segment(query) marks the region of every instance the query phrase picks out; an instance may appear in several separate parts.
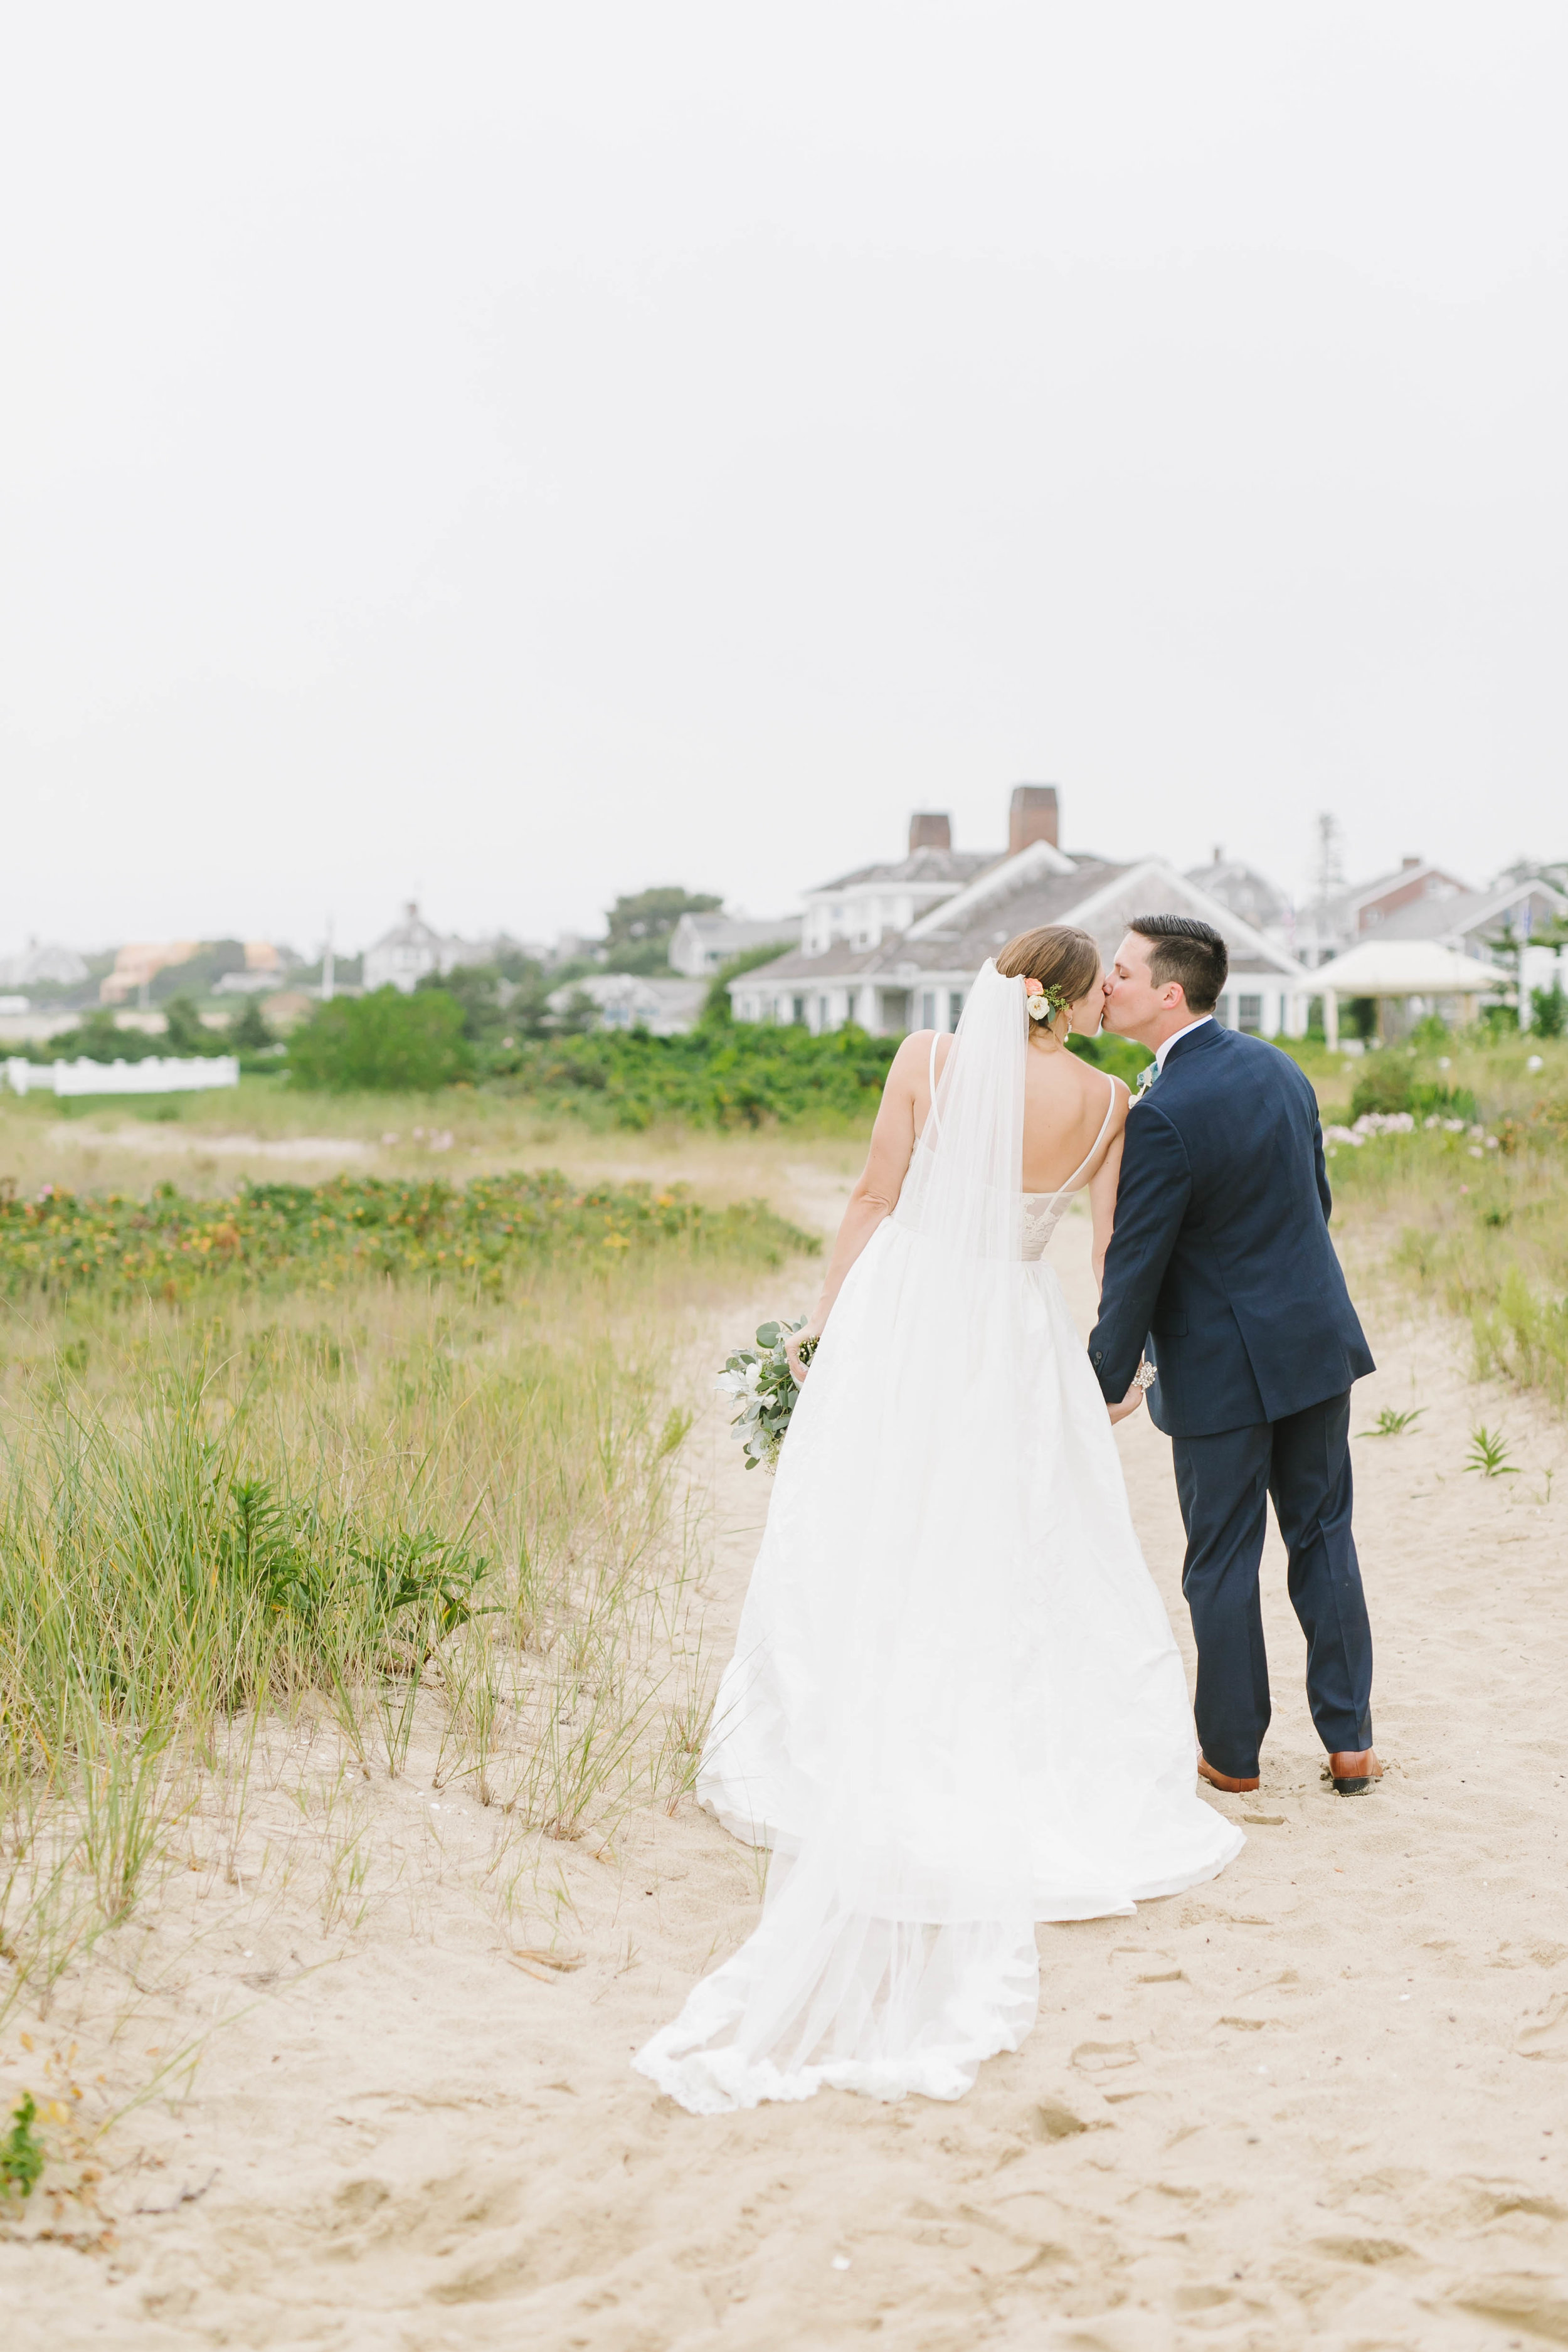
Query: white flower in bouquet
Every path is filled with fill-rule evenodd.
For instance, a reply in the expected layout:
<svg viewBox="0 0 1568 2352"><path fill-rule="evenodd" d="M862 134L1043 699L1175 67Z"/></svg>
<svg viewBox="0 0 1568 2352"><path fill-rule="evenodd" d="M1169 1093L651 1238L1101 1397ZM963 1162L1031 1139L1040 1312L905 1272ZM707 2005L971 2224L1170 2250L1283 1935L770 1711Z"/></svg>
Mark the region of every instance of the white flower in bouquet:
<svg viewBox="0 0 1568 2352"><path fill-rule="evenodd" d="M717 1391L741 1405L731 1423L732 1435L744 1445L747 1469L760 1465L774 1470L798 1393L784 1349L788 1336L805 1327L805 1317L792 1322L769 1321L757 1328L755 1349L734 1351L715 1381Z"/></svg>

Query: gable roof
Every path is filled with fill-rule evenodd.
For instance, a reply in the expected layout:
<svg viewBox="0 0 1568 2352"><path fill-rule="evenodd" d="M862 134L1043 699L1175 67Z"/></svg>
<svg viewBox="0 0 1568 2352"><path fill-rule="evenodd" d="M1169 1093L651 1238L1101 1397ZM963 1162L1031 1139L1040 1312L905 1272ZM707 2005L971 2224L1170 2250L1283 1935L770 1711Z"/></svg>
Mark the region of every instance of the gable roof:
<svg viewBox="0 0 1568 2352"><path fill-rule="evenodd" d="M731 991L779 983L810 988L879 977L894 986L910 985L925 975L971 978L1000 945L1024 930L1058 922L1088 929L1109 956L1134 917L1153 910L1187 913L1214 925L1226 940L1234 973L1274 979L1293 989L1308 989L1310 976L1294 957L1163 861L1152 858L1124 865L1100 859L1077 862L1037 842L875 948L857 951L837 946L811 956L795 950L732 982Z"/></svg>
<svg viewBox="0 0 1568 2352"><path fill-rule="evenodd" d="M1508 916L1533 897L1545 902L1549 916L1568 919L1568 896L1541 877L1510 880L1481 892L1468 891L1447 898L1421 899L1391 914L1377 928L1376 937L1396 940L1448 940L1503 929Z"/></svg>
<svg viewBox="0 0 1568 2352"><path fill-rule="evenodd" d="M1357 936L1363 929L1363 919L1369 908L1394 891L1417 886L1412 903L1441 905L1455 896L1468 894L1470 887L1432 860L1422 860L1357 885L1334 891L1328 898L1310 900L1298 911L1298 926L1302 936L1324 938L1339 933ZM1364 927L1380 929L1405 911L1402 906ZM1429 891L1417 887L1435 883L1443 887Z"/></svg>
<svg viewBox="0 0 1568 2352"><path fill-rule="evenodd" d="M1272 924L1282 928L1288 925L1291 908L1283 893L1268 879L1241 860L1215 857L1206 866L1186 869L1186 878L1259 929Z"/></svg>
<svg viewBox="0 0 1568 2352"><path fill-rule="evenodd" d="M931 926L968 928L972 919L988 905L1047 877L1079 877L1079 863L1044 839L1032 843L1014 856L997 860L954 895L920 919L904 936L912 939Z"/></svg>
<svg viewBox="0 0 1568 2352"><path fill-rule="evenodd" d="M872 864L816 887L805 895L812 897L871 886L947 884L959 887L983 869L995 866L1005 852L962 852L926 846L914 850L901 859Z"/></svg>
<svg viewBox="0 0 1568 2352"><path fill-rule="evenodd" d="M1159 912L1187 913L1218 929L1226 942L1232 971L1275 975L1300 988L1309 986L1308 971L1295 957L1195 882L1159 858L1150 858L1121 868L1088 898L1070 919L1095 935L1108 953L1112 929L1119 937L1135 917Z"/></svg>

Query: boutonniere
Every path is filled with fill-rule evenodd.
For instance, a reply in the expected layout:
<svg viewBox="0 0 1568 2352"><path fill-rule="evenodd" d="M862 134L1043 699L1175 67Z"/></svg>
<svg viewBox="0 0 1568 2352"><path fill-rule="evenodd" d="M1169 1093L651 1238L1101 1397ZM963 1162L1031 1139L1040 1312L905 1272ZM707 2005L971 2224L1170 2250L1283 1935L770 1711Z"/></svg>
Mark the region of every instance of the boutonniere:
<svg viewBox="0 0 1568 2352"><path fill-rule="evenodd" d="M1142 1101L1153 1085L1159 1074L1157 1063L1151 1062L1139 1075L1131 1108Z"/></svg>

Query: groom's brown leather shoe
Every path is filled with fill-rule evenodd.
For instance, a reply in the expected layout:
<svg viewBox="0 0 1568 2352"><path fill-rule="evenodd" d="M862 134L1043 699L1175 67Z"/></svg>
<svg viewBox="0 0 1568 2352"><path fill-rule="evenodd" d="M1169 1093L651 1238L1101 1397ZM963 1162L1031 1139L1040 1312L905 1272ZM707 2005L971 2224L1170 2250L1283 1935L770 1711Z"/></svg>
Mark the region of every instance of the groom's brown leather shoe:
<svg viewBox="0 0 1568 2352"><path fill-rule="evenodd" d="M1247 1778L1237 1778L1225 1774L1209 1764L1200 1754L1197 1769L1199 1776L1222 1791L1228 1793L1242 1793L1257 1791L1259 1786L1259 1778L1256 1775Z"/></svg>
<svg viewBox="0 0 1568 2352"><path fill-rule="evenodd" d="M1384 1773L1384 1769L1373 1749L1357 1752L1336 1751L1330 1754L1328 1761L1329 1772L1335 1793L1349 1796L1368 1792Z"/></svg>

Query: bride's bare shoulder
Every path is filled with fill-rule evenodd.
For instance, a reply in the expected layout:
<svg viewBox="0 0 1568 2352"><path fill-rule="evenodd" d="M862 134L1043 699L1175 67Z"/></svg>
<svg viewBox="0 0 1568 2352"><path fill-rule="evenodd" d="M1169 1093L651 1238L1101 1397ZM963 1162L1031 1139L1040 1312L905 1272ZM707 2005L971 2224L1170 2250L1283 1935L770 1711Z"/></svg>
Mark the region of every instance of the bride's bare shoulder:
<svg viewBox="0 0 1568 2352"><path fill-rule="evenodd" d="M1085 1111L1093 1113L1097 1119L1103 1117L1106 1109L1106 1082L1109 1077L1110 1087L1110 1132L1118 1134L1127 1117L1131 1099L1131 1091L1126 1083L1113 1073L1106 1072L1098 1066L1075 1056Z"/></svg>
<svg viewBox="0 0 1568 2352"><path fill-rule="evenodd" d="M924 1087L928 1077L933 1033L927 1030L910 1033L900 1042L889 1066L883 1094L910 1093ZM942 1068L943 1058L942 1048L944 1039L938 1037L938 1069Z"/></svg>

